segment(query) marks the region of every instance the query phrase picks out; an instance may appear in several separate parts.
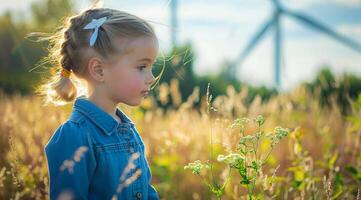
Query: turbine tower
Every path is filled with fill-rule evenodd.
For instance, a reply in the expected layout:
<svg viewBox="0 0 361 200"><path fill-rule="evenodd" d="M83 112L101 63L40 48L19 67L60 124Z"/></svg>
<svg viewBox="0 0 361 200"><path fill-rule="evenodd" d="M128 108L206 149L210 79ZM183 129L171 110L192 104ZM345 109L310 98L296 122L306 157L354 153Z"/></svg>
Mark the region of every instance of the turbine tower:
<svg viewBox="0 0 361 200"><path fill-rule="evenodd" d="M171 16L170 20L171 28L171 45L174 47L177 43L177 30L178 26L177 15L177 8L178 0L170 0L170 12Z"/></svg>
<svg viewBox="0 0 361 200"><path fill-rule="evenodd" d="M344 36L340 34L323 24L312 18L298 12L292 11L287 9L280 4L279 0L272 0L274 7L274 11L270 19L271 20L266 21L263 25L256 33L251 39L239 56L232 65L229 74L231 78L236 78L237 71L237 67L241 65L242 63L268 31L274 28L274 81L277 88L281 87L281 68L282 50L282 46L283 38L281 28L281 17L288 17L309 27L327 35L337 41L351 48L352 49L361 53L361 45L355 41Z"/></svg>

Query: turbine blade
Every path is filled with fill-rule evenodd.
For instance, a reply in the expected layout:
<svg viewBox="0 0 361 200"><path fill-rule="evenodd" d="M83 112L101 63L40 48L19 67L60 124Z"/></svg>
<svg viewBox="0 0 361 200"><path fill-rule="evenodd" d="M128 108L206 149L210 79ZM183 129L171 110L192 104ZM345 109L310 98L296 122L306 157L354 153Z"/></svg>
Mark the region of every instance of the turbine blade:
<svg viewBox="0 0 361 200"><path fill-rule="evenodd" d="M356 51L360 52L361 54L361 45L355 41L340 34L323 24L307 16L291 11L284 11L284 13L305 24L331 37L349 47Z"/></svg>
<svg viewBox="0 0 361 200"><path fill-rule="evenodd" d="M254 48L262 38L270 27L271 27L274 21L274 18L270 19L272 20L266 22L262 27L261 29L256 32L256 33L250 41L246 46L246 47L242 52L236 61L235 64L237 66L243 61Z"/></svg>

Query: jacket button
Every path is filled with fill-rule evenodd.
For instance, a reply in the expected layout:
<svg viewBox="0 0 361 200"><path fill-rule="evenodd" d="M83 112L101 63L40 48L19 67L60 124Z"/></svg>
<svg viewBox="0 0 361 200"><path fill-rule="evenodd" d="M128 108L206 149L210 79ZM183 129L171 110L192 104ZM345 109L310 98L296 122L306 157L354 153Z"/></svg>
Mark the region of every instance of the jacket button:
<svg viewBox="0 0 361 200"><path fill-rule="evenodd" d="M142 197L142 193L141 192L137 192L139 193L136 193L136 197L139 199L143 198Z"/></svg>
<svg viewBox="0 0 361 200"><path fill-rule="evenodd" d="M134 153L134 151L135 153L134 148L130 147L129 150L130 153Z"/></svg>

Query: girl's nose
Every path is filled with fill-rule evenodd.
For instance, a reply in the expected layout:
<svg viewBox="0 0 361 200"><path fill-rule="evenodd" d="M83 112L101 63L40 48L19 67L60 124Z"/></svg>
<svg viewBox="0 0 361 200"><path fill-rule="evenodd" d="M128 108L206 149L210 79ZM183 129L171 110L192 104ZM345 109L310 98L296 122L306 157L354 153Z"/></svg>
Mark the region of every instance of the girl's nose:
<svg viewBox="0 0 361 200"><path fill-rule="evenodd" d="M155 76L154 78L153 73L150 73L150 76L148 77L147 84L151 85L152 84L155 82Z"/></svg>

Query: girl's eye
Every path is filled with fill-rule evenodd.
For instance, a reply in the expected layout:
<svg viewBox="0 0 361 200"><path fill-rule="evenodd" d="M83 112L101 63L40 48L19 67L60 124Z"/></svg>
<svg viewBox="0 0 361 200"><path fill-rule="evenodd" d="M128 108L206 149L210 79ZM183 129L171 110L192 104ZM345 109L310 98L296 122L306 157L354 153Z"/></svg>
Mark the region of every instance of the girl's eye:
<svg viewBox="0 0 361 200"><path fill-rule="evenodd" d="M139 71L141 71L145 68L146 68L145 64L144 66L140 66L138 67Z"/></svg>

